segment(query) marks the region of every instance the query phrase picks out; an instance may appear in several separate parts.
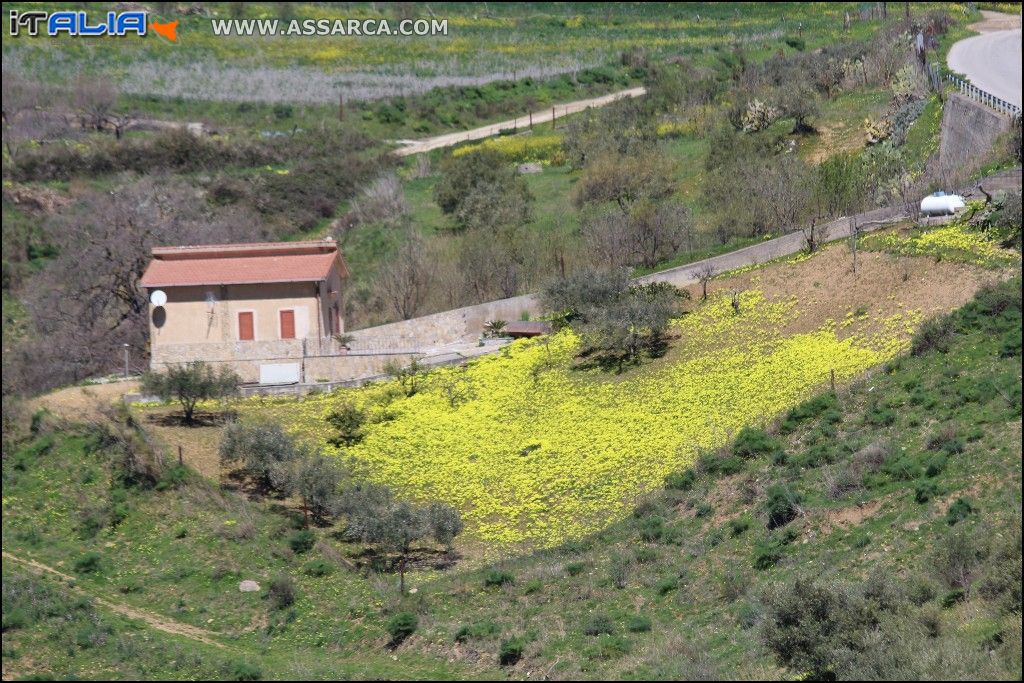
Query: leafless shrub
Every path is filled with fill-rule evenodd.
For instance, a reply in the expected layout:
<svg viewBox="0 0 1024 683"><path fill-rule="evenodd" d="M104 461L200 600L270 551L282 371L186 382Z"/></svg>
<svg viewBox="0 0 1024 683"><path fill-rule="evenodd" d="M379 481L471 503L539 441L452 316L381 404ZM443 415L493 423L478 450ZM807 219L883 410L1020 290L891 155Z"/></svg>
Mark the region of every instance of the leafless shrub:
<svg viewBox="0 0 1024 683"><path fill-rule="evenodd" d="M854 453L852 457L853 467L865 472L877 472L881 467L885 460L888 456L890 451L889 447L881 442L874 442Z"/></svg>
<svg viewBox="0 0 1024 683"><path fill-rule="evenodd" d="M428 293L431 280L431 272L429 259L425 243L417 233L410 233L396 254L385 267L378 281L377 294L394 315L404 320L414 317L422 307Z"/></svg>
<svg viewBox="0 0 1024 683"><path fill-rule="evenodd" d="M823 468L823 480L827 494L833 499L843 498L851 492L863 489L863 472L853 463L841 463Z"/></svg>
<svg viewBox="0 0 1024 683"><path fill-rule="evenodd" d="M352 213L359 224L380 223L392 225L398 224L408 213L409 209L402 186L397 176L393 172L379 177L361 191L359 196L353 203Z"/></svg>
<svg viewBox="0 0 1024 683"><path fill-rule="evenodd" d="M412 177L416 179L422 179L430 176L432 172L432 166L430 158L427 154L418 154L415 158L415 162L412 171Z"/></svg>

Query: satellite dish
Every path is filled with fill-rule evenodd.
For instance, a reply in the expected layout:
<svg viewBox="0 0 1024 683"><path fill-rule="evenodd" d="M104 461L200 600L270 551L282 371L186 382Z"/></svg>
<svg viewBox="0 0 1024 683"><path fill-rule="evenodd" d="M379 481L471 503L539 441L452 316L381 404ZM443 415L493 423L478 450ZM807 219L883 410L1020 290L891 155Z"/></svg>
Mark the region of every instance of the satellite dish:
<svg viewBox="0 0 1024 683"><path fill-rule="evenodd" d="M167 296L165 292L161 290L154 290L150 296L150 300L151 304L158 307L163 306L167 303Z"/></svg>

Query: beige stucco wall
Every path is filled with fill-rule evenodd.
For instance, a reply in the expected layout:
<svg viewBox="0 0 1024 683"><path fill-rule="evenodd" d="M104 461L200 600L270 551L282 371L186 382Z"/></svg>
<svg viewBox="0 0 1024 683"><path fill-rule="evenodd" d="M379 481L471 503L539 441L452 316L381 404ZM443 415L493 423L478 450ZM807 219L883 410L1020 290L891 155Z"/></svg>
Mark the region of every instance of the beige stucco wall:
<svg viewBox="0 0 1024 683"><path fill-rule="evenodd" d="M172 344L207 344L239 341L239 312L253 312L255 342L281 340L280 311L289 309L295 313L295 338L317 340L330 334L330 306L342 305L340 280L335 273L327 283L276 283L244 285L178 287L162 288L169 300L163 307L150 306L150 335L152 350L155 355L159 347ZM211 307L207 300L209 294L215 299Z"/></svg>

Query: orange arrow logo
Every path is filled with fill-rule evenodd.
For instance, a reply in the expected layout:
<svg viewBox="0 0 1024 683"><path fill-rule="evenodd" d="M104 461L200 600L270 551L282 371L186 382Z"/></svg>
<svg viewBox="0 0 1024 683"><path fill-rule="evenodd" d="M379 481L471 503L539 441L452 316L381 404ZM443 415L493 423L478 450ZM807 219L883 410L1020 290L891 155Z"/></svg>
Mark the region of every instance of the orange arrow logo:
<svg viewBox="0 0 1024 683"><path fill-rule="evenodd" d="M151 28L158 34L175 43L177 39L177 27L179 22L176 19L175 21L163 23L151 22Z"/></svg>

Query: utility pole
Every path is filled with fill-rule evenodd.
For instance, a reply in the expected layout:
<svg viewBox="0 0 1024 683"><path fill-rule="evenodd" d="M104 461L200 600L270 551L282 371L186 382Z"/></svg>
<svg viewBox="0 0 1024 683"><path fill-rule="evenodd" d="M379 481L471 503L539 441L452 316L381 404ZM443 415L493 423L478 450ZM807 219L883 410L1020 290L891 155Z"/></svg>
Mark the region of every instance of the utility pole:
<svg viewBox="0 0 1024 683"><path fill-rule="evenodd" d="M123 344L124 350L124 377L126 380L129 376L129 346L128 342Z"/></svg>

